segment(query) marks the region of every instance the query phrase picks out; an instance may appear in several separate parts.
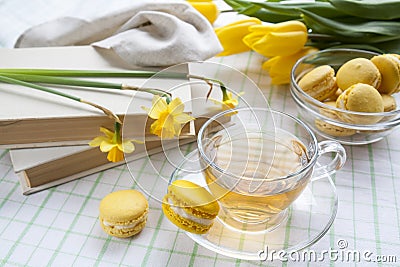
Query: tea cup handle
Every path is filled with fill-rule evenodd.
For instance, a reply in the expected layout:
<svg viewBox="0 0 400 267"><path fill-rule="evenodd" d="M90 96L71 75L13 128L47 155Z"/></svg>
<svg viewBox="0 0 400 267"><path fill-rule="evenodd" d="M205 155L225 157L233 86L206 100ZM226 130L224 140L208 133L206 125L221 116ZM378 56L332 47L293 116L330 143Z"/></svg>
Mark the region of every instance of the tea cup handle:
<svg viewBox="0 0 400 267"><path fill-rule="evenodd" d="M346 161L346 153L344 147L339 143L335 141L323 141L318 144L319 149L318 158L323 154L331 152L335 153L335 157L328 163L320 166L315 167L314 170L312 180L313 181L317 180L333 173L342 168Z"/></svg>

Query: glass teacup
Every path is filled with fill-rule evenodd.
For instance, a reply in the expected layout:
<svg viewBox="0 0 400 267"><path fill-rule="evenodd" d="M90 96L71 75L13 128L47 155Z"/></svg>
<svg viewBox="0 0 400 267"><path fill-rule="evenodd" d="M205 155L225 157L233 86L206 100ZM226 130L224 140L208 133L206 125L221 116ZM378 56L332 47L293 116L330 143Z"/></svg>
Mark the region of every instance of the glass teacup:
<svg viewBox="0 0 400 267"><path fill-rule="evenodd" d="M323 141L318 143L315 135L303 122L292 116L281 112L262 108L241 108L223 112L209 119L199 131L198 140L199 159L206 182L210 191L220 203L221 209L219 217L226 225L245 231L271 231L287 218L288 209L306 187L310 180L321 178L334 172L342 167L346 159L345 149L337 141ZM316 162L321 155L331 151L336 155L323 164Z"/></svg>

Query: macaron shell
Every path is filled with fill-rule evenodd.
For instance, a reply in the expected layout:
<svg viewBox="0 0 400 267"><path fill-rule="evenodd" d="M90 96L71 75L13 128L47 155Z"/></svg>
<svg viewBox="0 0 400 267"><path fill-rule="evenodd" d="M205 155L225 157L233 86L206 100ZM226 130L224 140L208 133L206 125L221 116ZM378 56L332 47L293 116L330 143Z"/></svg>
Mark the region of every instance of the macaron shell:
<svg viewBox="0 0 400 267"><path fill-rule="evenodd" d="M350 60L345 63L341 66L337 72L336 76L336 80L337 84L340 89L345 90L351 86L358 83L362 83L370 85L373 87L378 88L381 82L381 75L378 69L369 59L363 58L356 58L351 60Z"/></svg>
<svg viewBox="0 0 400 267"><path fill-rule="evenodd" d="M148 207L148 201L141 192L129 189L131 190L121 190L113 192L107 195L101 200L99 208L100 213L99 218L102 229L108 234L118 237L128 237L139 233L144 227L147 221ZM130 228L129 225L135 225Z"/></svg>
<svg viewBox="0 0 400 267"><path fill-rule="evenodd" d="M371 113L378 112L383 112L383 101L381 96L377 90L373 87L366 84L359 83L352 86L346 90L341 94L337 100L337 107L340 108L351 111Z"/></svg>
<svg viewBox="0 0 400 267"><path fill-rule="evenodd" d="M186 180L175 180L168 188L168 193L174 200L177 205L184 208L188 212L198 217L214 218L218 214L219 210L219 206L214 197L204 188L196 184Z"/></svg>
<svg viewBox="0 0 400 267"><path fill-rule="evenodd" d="M391 55L385 54L377 56L371 58L371 62L373 62L379 70L381 74L382 78L381 85L377 88L380 93L385 94L392 94L398 91L400 87L400 60Z"/></svg>
<svg viewBox="0 0 400 267"><path fill-rule="evenodd" d="M368 113L379 113L384 111L382 96L379 93L375 88L371 86L366 84L359 83L352 86L347 89L340 95L336 101L336 108L342 109L350 111L360 112L367 113L364 115L347 114L345 113L337 112L337 116L344 121L353 123L358 124L372 124L378 122L382 117L372 115L368 115Z"/></svg>
<svg viewBox="0 0 400 267"><path fill-rule="evenodd" d="M339 137L351 136L355 134L356 134L356 130L352 129L350 129L334 125L322 120L316 118L315 123L316 128L322 132L332 136Z"/></svg>
<svg viewBox="0 0 400 267"><path fill-rule="evenodd" d="M165 197L163 201L162 208L163 212L168 219L174 224L178 227L186 231L196 234L203 234L205 233L211 228L212 224L210 225L202 225L185 218L184 218L177 214L173 211L168 203L167 197L166 199Z"/></svg>
<svg viewBox="0 0 400 267"><path fill-rule="evenodd" d="M148 202L141 192L134 190L120 190L111 193L104 197L100 203L99 209L100 211L100 216L106 220L113 223L122 223L126 222L131 221L142 216L143 214L148 212Z"/></svg>
<svg viewBox="0 0 400 267"><path fill-rule="evenodd" d="M337 111L332 110L328 108L320 108L319 110L321 115L325 116L332 119L338 119L336 112ZM336 108L336 101L325 101L324 104L334 108Z"/></svg>
<svg viewBox="0 0 400 267"><path fill-rule="evenodd" d="M337 88L335 74L334 70L331 66L327 65L322 65L312 70L302 77L298 83L298 86L306 93L317 100L322 101L326 99L335 94Z"/></svg>
<svg viewBox="0 0 400 267"><path fill-rule="evenodd" d="M356 134L356 130L342 127L334 125L325 121L322 119L316 119L314 122L317 129L324 133L325 133L329 135L339 137L350 136ZM328 118L332 119L336 121L340 120L335 111L328 108L320 108L320 114ZM332 107L336 107L336 102L334 101L331 101L323 103L327 105L328 105Z"/></svg>
<svg viewBox="0 0 400 267"><path fill-rule="evenodd" d="M391 111L396 110L397 106L395 98L393 96L386 94L381 94L383 102L384 108L384 112L388 112Z"/></svg>

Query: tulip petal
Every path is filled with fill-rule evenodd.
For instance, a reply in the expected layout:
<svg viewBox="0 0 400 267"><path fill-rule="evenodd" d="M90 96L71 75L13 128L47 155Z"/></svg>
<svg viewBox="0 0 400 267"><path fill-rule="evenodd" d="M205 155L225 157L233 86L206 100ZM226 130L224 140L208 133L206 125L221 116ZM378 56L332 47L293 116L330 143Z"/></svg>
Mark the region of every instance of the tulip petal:
<svg viewBox="0 0 400 267"><path fill-rule="evenodd" d="M248 34L244 37L242 41L249 47L252 47L254 44L255 43L265 35L265 33L255 32Z"/></svg>
<svg viewBox="0 0 400 267"><path fill-rule="evenodd" d="M316 48L310 47L305 47L298 52L292 55L286 56L278 56L274 57L263 63L262 68L268 71L271 78L271 82L276 85L281 84L286 84L290 83L290 79L291 71L294 65L298 59L308 54L318 51Z"/></svg>
<svg viewBox="0 0 400 267"><path fill-rule="evenodd" d="M262 68L268 71L272 71L270 70L276 65L279 60L279 57L277 56L275 57L273 57L269 59L262 64Z"/></svg>
<svg viewBox="0 0 400 267"><path fill-rule="evenodd" d="M253 26L251 27L255 27L248 30L255 31L264 31L265 33L272 32L291 32L300 31L305 33L307 32L307 28L305 24L299 21L293 20L289 20L291 21L286 21L278 23L265 25Z"/></svg>
<svg viewBox="0 0 400 267"><path fill-rule="evenodd" d="M296 32L272 32L266 35L253 45L252 48L255 51L267 57L279 56L283 56L290 55L296 53L301 50L304 46L307 40L307 34L303 32L298 31Z"/></svg>
<svg viewBox="0 0 400 267"><path fill-rule="evenodd" d="M261 24L261 21L257 19L250 19L238 21L216 29L215 32L220 42L224 49L225 50L216 56L225 56L244 52L251 50L242 40L249 32L249 26L257 24Z"/></svg>

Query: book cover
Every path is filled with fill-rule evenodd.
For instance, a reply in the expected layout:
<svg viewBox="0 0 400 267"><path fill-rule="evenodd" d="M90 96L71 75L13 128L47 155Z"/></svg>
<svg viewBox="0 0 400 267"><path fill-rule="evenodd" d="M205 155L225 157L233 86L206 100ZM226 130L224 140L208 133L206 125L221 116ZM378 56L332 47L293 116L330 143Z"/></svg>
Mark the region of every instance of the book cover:
<svg viewBox="0 0 400 267"><path fill-rule="evenodd" d="M14 169L19 179L23 195L28 195L34 193L65 183L75 180L94 173L125 164L125 161L116 162L114 163L107 160L107 154L102 152L97 148L93 148L83 145L75 146L52 147L34 148L27 148L10 150L10 154ZM126 161L131 161L152 155L153 154L176 147L177 140L172 140L168 141L164 141L161 147L161 141L151 141L144 144L137 144L134 152L126 157ZM194 141L194 138L186 138L179 141L179 144L185 144Z"/></svg>

